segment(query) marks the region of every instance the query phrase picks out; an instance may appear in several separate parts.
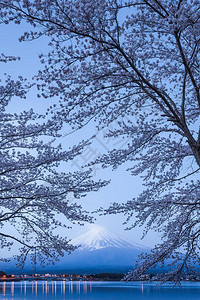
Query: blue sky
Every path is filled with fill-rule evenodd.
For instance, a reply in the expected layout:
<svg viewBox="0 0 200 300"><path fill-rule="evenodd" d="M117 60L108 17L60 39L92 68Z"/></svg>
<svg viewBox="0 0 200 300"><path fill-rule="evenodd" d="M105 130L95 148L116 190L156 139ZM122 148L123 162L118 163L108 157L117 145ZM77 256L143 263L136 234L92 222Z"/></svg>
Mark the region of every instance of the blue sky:
<svg viewBox="0 0 200 300"><path fill-rule="evenodd" d="M41 52L47 52L47 38L43 37L32 42L25 42L21 43L17 40L27 25L1 25L1 53L8 55L13 55L22 57L20 61L8 63L1 66L2 77L5 72L15 77L19 75L26 77L31 81L32 76L37 73L37 70L41 67L38 56ZM142 189L142 181L140 178L131 176L126 170L127 164L114 171L110 169L102 170L99 167L93 171L94 179L102 178L107 180L112 179L111 184L97 192L91 192L84 198L78 200L86 210L92 211L101 206L108 207L110 203L115 202L121 203L126 201L137 195ZM110 232L117 233L130 239L137 243L149 246L153 246L158 239L154 233L150 233L143 241L139 240L142 235L142 228L137 228L131 231L124 231L122 224L125 219L124 215L118 215L99 217L96 215L96 223L107 228ZM76 162L69 164L69 167L73 170L78 170L82 164L89 162L89 158L94 159L96 154L102 154L108 148L114 146L119 147L122 141L118 139L110 141L104 139L101 131L95 140L94 144L86 149L82 157L77 158ZM48 106L57 99L45 100L36 98L36 90L32 89L28 95L26 100L13 99L8 108L11 112L27 109L33 107L35 111L45 111ZM82 130L66 136L62 138L62 144L64 149L66 149L84 138L88 137L95 132L94 125L91 123ZM83 227L77 226L73 226L73 230L67 232L67 236L73 238L83 233L89 229L88 225ZM67 127L63 130L67 132Z"/></svg>

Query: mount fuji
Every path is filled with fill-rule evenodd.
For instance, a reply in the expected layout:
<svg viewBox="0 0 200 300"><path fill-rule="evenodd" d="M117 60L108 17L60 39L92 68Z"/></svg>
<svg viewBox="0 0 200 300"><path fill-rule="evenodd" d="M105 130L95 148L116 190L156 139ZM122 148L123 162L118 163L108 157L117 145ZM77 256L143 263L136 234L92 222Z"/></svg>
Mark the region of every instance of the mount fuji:
<svg viewBox="0 0 200 300"><path fill-rule="evenodd" d="M82 250L93 251L106 248L111 248L109 247L115 248L132 249L140 251L144 251L145 247L131 241L120 236L109 232L103 227L95 225L93 225L93 228L84 234L76 238L71 240L71 244L72 244L79 247L79 250Z"/></svg>
<svg viewBox="0 0 200 300"><path fill-rule="evenodd" d="M91 230L80 236L72 240L71 243L75 246L80 247L69 256L65 256L57 266L61 263L65 265L68 270L79 273L85 273L110 272L116 272L114 273L126 272L133 268L134 264L137 259L139 254L143 252L149 252L150 248L145 247L138 244L118 235L110 233L104 228L95 225Z"/></svg>
<svg viewBox="0 0 200 300"><path fill-rule="evenodd" d="M134 265L140 253L149 251L149 248L140 245L122 237L118 235L108 232L105 228L95 225L93 225L91 230L80 236L71 240L71 244L78 247L77 249L69 255L65 255L54 267L57 271L62 271L66 273L70 272L77 273L85 273L112 272L118 273L122 272L126 272L133 268Z"/></svg>
<svg viewBox="0 0 200 300"><path fill-rule="evenodd" d="M143 252L149 252L150 248L145 247L133 242L118 235L113 234L107 231L106 229L96 225L93 225L92 229L80 236L71 240L71 244L78 247L76 250L69 255L66 254L61 260L54 265L48 265L45 270L38 266L37 272L50 272L65 273L84 274L104 272L124 273L133 268L139 254ZM10 266L15 273L20 273L20 270L14 269L13 270L14 264L12 259L12 267L10 263L0 263L0 269L6 272L10 272ZM22 272L31 272L31 267L30 262L27 262Z"/></svg>

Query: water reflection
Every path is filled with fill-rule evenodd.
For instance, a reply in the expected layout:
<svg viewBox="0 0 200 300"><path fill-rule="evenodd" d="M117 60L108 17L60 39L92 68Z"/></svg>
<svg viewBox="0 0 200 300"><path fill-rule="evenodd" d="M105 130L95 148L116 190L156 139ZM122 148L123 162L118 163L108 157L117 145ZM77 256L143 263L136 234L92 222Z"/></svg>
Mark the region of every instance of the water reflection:
<svg viewBox="0 0 200 300"><path fill-rule="evenodd" d="M88 286L86 281L85 283L84 281L83 288L84 294L87 294L87 286Z"/></svg>
<svg viewBox="0 0 200 300"><path fill-rule="evenodd" d="M14 282L12 282L11 285L11 293L13 297L14 294Z"/></svg>
<svg viewBox="0 0 200 300"><path fill-rule="evenodd" d="M65 281L63 281L63 293L65 296Z"/></svg>
<svg viewBox="0 0 200 300"><path fill-rule="evenodd" d="M37 297L37 281L35 281L35 294Z"/></svg>
<svg viewBox="0 0 200 300"><path fill-rule="evenodd" d="M136 283L128 283L128 284L117 282L99 282L77 281L66 281L42 281L0 282L0 299L7 300L12 300L10 299L19 300L23 299L30 300L39 300L44 299L53 300L74 299L107 300L114 299L119 300L123 299L130 300L134 299L141 300L145 299L152 300L160 299L165 300L165 299L186 300L199 299L200 289L200 283L193 283L189 286L185 283L186 288L180 289L172 289L171 286L159 287L155 285L155 283L150 284Z"/></svg>
<svg viewBox="0 0 200 300"><path fill-rule="evenodd" d="M50 295L54 295L56 298L56 294L65 296L66 294L70 295L68 294L74 295L72 294L80 295L81 293L85 294L92 293L92 284L91 282L83 281L84 282L78 281L66 281L30 281L13 282L15 281L9 282L1 282L0 285L0 296L2 295L4 296L8 294L15 295L28 296L32 295L33 297L37 299L37 295L41 294L45 296L49 294Z"/></svg>
<svg viewBox="0 0 200 300"><path fill-rule="evenodd" d="M6 289L6 282L3 282L3 295L5 295Z"/></svg>
<svg viewBox="0 0 200 300"><path fill-rule="evenodd" d="M54 282L53 281L51 282L52 286L52 294L54 294Z"/></svg>
<svg viewBox="0 0 200 300"><path fill-rule="evenodd" d="M45 293L47 296L48 292L48 285L46 280L45 282Z"/></svg>
<svg viewBox="0 0 200 300"><path fill-rule="evenodd" d="M26 295L26 286L27 282L25 280L24 285L24 295Z"/></svg>
<svg viewBox="0 0 200 300"><path fill-rule="evenodd" d="M63 281L65 280L57 282L58 281L36 281L8 282L4 282L0 283L1 291L0 290L0 295L5 295L10 292L12 296L16 293L20 293L22 295L27 295L28 292L29 296L31 294L37 297L38 293L42 294L43 295L48 295L48 294L57 296L55 295L59 294L61 295L70 294L74 294L74 293L79 295L82 293L86 294L92 292L92 286L91 282L87 282L83 281L84 282L76 281Z"/></svg>

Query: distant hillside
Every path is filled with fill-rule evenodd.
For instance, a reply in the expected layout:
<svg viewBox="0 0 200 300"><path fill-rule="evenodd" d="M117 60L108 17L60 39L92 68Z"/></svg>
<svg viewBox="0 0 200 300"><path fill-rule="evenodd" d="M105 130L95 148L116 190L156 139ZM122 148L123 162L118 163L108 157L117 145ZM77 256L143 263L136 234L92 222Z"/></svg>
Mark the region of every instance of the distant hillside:
<svg viewBox="0 0 200 300"><path fill-rule="evenodd" d="M45 270L40 267L37 268L37 272L63 272L67 273L71 272L76 273L94 273L105 272L124 273L132 269L137 258L140 253L143 252L149 251L149 249L122 237L108 232L100 227L95 227L95 228L80 236L72 240L71 243L76 246L81 246L70 255L65 255L59 262L52 266L52 265L45 268ZM21 272L15 267L13 259L10 263L0 263L0 269L7 271L14 271L16 274ZM31 266L29 260L22 272L31 272Z"/></svg>

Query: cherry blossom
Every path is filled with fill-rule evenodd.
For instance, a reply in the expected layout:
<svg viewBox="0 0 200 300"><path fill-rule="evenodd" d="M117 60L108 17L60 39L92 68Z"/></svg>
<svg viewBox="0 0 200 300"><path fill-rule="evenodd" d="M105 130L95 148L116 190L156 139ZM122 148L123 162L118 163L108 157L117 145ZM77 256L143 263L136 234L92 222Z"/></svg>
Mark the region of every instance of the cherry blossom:
<svg viewBox="0 0 200 300"><path fill-rule="evenodd" d="M56 119L61 119L76 129L82 127L93 119L96 121L97 128L100 129L118 120L118 125L115 130L110 130L108 137L131 137L131 142L121 149L115 149L97 159L94 163L107 167L116 168L124 162L129 162L132 175L142 176L144 183L144 192L123 204L116 203L101 212L106 214L123 213L127 216L127 227L131 229L139 225L145 225L144 235L153 228L162 234L162 243L154 248L151 254L142 257L143 261L134 273L130 273L127 278L132 278L170 257L174 262L168 278L174 277L178 281L181 275L192 264L199 262L199 198L200 140L199 122L200 100L199 62L200 32L200 1L188 0L111 0L91 0L13 1L1 1L1 19L6 23L13 21L19 24L23 19L33 25L33 32L24 32L21 41L34 39L46 34L49 38L50 52L41 54L40 58L43 66L35 78L38 88L38 94L45 98L58 96L60 100L56 107L48 111ZM184 250L185 255L179 254Z"/></svg>
<svg viewBox="0 0 200 300"><path fill-rule="evenodd" d="M25 98L26 94L30 87L22 77L15 81L8 76L3 85L0 86L1 95L0 98L0 140L0 247L10 250L15 242L20 248L20 253L16 256L19 267L23 267L28 256L32 258L33 268L39 262L43 265L50 262L54 262L66 252L71 253L75 248L69 243L69 239L54 232L60 227L69 228L63 220L67 220L72 224L80 224L93 221L75 200L80 198L90 191L96 191L106 183L100 182L94 182L91 178L91 171L83 172L59 172L60 163L64 164L72 160L81 153L87 141L81 142L67 151L63 151L60 145L55 146L55 141L59 140L60 135L59 130L60 128L54 119L48 119L44 116L36 114L32 109L18 113L7 113L7 107L13 97ZM10 61L10 57L2 56L2 62ZM73 194L74 201L70 201L67 196Z"/></svg>

